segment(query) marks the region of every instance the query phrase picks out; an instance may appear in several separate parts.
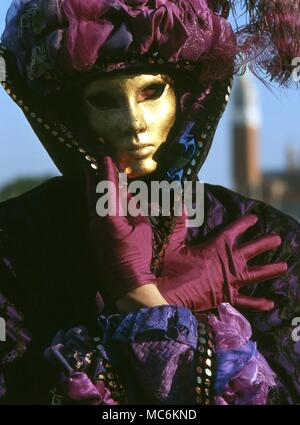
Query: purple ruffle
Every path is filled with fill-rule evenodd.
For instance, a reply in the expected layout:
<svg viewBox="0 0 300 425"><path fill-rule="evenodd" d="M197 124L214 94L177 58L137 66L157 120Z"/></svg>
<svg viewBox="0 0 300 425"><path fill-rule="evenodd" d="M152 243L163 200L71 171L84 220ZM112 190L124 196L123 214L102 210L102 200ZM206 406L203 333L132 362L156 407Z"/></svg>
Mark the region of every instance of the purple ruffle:
<svg viewBox="0 0 300 425"><path fill-rule="evenodd" d="M238 350L221 350L216 352L216 362L215 381L214 386L216 394L218 395L223 393L227 384L254 358L257 354L256 344L250 341Z"/></svg>
<svg viewBox="0 0 300 425"><path fill-rule="evenodd" d="M70 376L66 377L62 380L63 393L65 397L74 402L80 402L80 404L93 405L113 405L117 404L111 397L111 393L105 385L103 381L98 381L97 383L93 384L90 378L85 373L79 372L73 372Z"/></svg>
<svg viewBox="0 0 300 425"><path fill-rule="evenodd" d="M263 405L267 403L268 393L270 388L276 386L274 373L269 366L264 358L256 349L256 345L249 340L252 334L250 323L243 316L229 304L225 303L220 305L218 309L219 317L211 315L208 321L213 330L215 337L215 344L217 364L215 387L217 395L215 399L215 404L254 405L254 404Z"/></svg>

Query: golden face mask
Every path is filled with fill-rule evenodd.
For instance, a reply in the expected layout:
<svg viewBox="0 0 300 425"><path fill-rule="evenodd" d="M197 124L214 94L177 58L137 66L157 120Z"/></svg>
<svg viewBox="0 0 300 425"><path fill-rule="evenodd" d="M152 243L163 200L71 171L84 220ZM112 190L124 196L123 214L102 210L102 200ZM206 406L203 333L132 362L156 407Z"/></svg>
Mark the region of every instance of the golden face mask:
<svg viewBox="0 0 300 425"><path fill-rule="evenodd" d="M176 114L176 96L171 79L167 75L155 74L128 75L122 74L115 74L111 76L99 77L87 83L82 90L82 102L85 115L92 134L97 143L104 143L117 162L121 172L125 172L129 178L135 178L143 176L152 172L156 169L157 165L153 157L158 148L165 142L175 122Z"/></svg>

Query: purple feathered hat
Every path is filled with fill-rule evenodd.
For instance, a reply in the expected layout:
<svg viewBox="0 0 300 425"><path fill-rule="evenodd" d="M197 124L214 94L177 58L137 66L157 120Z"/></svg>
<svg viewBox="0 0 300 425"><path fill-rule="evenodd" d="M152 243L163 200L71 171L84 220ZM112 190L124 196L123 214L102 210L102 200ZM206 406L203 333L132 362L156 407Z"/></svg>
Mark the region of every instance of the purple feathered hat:
<svg viewBox="0 0 300 425"><path fill-rule="evenodd" d="M7 91L23 110L38 136L62 172L66 174L78 173L77 160L84 158L97 173L98 165L92 153L81 147L76 138L76 131L65 124L49 99L55 99L64 88L90 75L132 69L163 70L167 72L179 71L187 82L183 85L179 94L181 111L181 121L177 135L164 146L165 165L164 176L170 180L182 180L196 176L208 153L218 123L228 101L233 75L246 65L258 76L285 85L292 81L292 75L295 65L294 58L300 57L300 0L248 0L242 1L210 0L14 0L7 14L6 27L1 39L0 52L5 58L9 77L3 84ZM233 20L237 18L236 7L239 2L245 14L246 24L233 28L228 19L229 13L233 11Z"/></svg>

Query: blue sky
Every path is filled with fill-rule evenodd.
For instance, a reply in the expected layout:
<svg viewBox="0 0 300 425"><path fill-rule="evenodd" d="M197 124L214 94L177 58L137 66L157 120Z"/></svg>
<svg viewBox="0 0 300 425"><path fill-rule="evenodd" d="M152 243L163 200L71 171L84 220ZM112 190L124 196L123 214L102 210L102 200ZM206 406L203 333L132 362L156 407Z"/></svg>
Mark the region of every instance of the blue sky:
<svg viewBox="0 0 300 425"><path fill-rule="evenodd" d="M47 174L59 174L48 155L41 146L26 120L16 105L9 98L3 90L0 91L0 186L17 176ZM256 81L256 85L260 94L263 119L261 134L260 154L262 167L266 170L283 168L285 165L287 145L293 145L299 148L299 165L300 161L300 89L276 90L276 96L268 91L260 82ZM229 105L220 124L209 156L200 174L201 180L215 184L232 187L231 158L231 137L230 137L232 113ZM0 35L3 31L6 12L12 0L0 0Z"/></svg>

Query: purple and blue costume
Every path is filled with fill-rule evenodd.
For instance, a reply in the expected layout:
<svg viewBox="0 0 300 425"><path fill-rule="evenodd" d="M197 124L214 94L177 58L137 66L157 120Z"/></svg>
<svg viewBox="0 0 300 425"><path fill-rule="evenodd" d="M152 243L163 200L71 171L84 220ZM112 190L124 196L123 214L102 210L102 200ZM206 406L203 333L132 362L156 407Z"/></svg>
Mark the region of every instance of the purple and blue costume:
<svg viewBox="0 0 300 425"><path fill-rule="evenodd" d="M109 72L130 68L138 70L146 67L181 72L197 78L186 78L179 90L181 116L178 134L166 143L158 159L164 176L169 181L195 178L208 153L217 125L229 96L236 57L252 58L252 68L259 68L277 82L288 83L292 67L290 59L300 54L300 5L298 1L283 2L275 0L270 7L263 2L245 2L250 14L250 23L235 34L227 19L231 3L226 1L138 0L15 0L8 14L6 29L1 39L0 52L6 59L9 79L2 83L7 92L20 107L64 176L49 181L28 193L0 204L0 316L7 320L7 341L0 344L0 402L4 404L46 404L51 402L50 389L57 388L52 398L53 402L89 404L145 403L152 404L296 404L300 402L300 343L292 339L292 320L300 313L300 226L296 221L262 202L246 198L223 187L205 184L205 216L203 226L188 230L188 244L199 244L238 218L250 213L256 214L260 220L243 236L244 242L276 232L284 241L280 248L251 260L253 265L285 260L289 267L284 276L246 289L245 294L272 299L276 307L269 313L240 313L228 304L221 304L218 309L196 317L188 308L172 305L141 309L126 315L107 309L97 311L96 301L98 288L95 268L87 239L88 227L84 188L77 167L83 160L97 174L98 164L92 153L81 147L77 130L64 123L56 105L64 84L77 84L88 74Z"/></svg>
<svg viewBox="0 0 300 425"><path fill-rule="evenodd" d="M49 346L58 329L68 329L83 323L110 354L108 358L121 374L129 370L127 380L131 385L129 392L130 401L138 402L137 395L143 399L139 402L149 401L149 394L141 394L141 387L145 388L145 373L143 359L139 357L139 346L146 345L150 353L155 343L155 352L160 360L146 362L150 378L155 376L155 382L149 382L150 402L163 402L192 403L194 398L194 375L197 335L197 320L189 310L182 307L166 306L143 310L127 315L101 313L98 319L99 329L96 325L95 295L97 290L83 231L78 231L78 221L83 225L79 228L84 230L84 216L77 198L78 194L72 193L72 185L64 178L55 178L31 192L1 205L0 211L2 234L6 238L2 242L1 289L8 299L1 297L1 316L9 319L7 343L1 343L2 373L2 384L1 391L4 403L48 403L53 374L43 356L44 349ZM206 209L204 226L199 229L191 229L189 236L191 244L205 239L216 229L220 229L231 220L250 211L259 214L260 221L251 232L258 236L275 230L284 237L284 245L271 255L277 258L288 261L289 269L285 276L253 288L253 294L268 297L276 301L276 308L270 313L258 313L247 316L259 351L264 355L275 374L276 388L272 393L273 403L296 404L300 398L299 373L299 342L293 342L291 320L298 315L300 294L299 273L300 228L297 222L263 203L247 199L222 187L206 185ZM239 327L233 326L237 332L234 349L247 350L240 354L226 353L237 357L238 366L234 365L234 358L224 376L221 364L228 365L228 359L224 362L220 353L219 365L220 381L216 387L230 381L242 365L250 363L256 351L253 346L247 346L250 336L240 338ZM174 364L178 371L179 386L172 392L167 384L162 385L163 379L174 381ZM124 366L128 361L119 350L120 345L125 348L132 363L136 362L135 379L131 370ZM15 310L23 311L24 321ZM253 402L252 394L248 394L248 401ZM16 307L12 307L8 300L13 300ZM247 328L247 324L240 324L241 328ZM160 353L165 348L166 352Z"/></svg>

